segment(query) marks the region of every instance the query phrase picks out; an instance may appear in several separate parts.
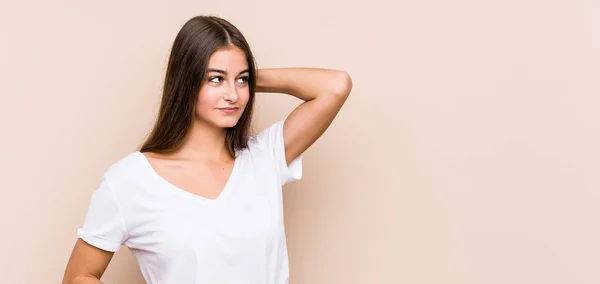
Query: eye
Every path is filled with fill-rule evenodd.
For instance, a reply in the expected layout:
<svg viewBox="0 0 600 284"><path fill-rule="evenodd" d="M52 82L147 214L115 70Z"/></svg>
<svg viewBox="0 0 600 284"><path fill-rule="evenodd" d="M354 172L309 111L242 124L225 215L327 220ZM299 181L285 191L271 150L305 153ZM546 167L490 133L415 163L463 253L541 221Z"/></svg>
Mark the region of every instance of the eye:
<svg viewBox="0 0 600 284"><path fill-rule="evenodd" d="M242 84L247 84L249 80L249 77L247 76L242 77L238 78L238 82Z"/></svg>
<svg viewBox="0 0 600 284"><path fill-rule="evenodd" d="M223 77L221 76L217 76L209 78L209 81L213 83L220 83L223 79Z"/></svg>

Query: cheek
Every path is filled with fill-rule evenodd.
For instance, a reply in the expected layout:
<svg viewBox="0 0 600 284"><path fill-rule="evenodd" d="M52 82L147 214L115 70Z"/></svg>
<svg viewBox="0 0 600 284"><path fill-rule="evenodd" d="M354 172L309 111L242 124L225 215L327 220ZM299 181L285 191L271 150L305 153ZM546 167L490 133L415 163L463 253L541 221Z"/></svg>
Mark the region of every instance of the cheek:
<svg viewBox="0 0 600 284"><path fill-rule="evenodd" d="M211 110L215 107L216 103L216 97L218 100L218 96L215 94L214 90L213 92L206 90L202 90L198 95L198 97L196 105L196 114L202 117L203 117L211 113Z"/></svg>
<svg viewBox="0 0 600 284"><path fill-rule="evenodd" d="M249 88L245 88L239 92L239 99L241 104L246 105L248 102L250 97L250 93Z"/></svg>
<svg viewBox="0 0 600 284"><path fill-rule="evenodd" d="M210 88L206 88L202 90L199 92L197 102L197 106L199 109L202 108L213 107L220 97L216 90L211 90Z"/></svg>

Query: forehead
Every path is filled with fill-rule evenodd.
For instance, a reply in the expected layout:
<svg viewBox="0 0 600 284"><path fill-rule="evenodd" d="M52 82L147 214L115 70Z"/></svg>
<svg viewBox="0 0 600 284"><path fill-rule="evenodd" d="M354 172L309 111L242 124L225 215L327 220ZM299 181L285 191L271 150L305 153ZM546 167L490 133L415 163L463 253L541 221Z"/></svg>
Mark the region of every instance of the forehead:
<svg viewBox="0 0 600 284"><path fill-rule="evenodd" d="M248 63L246 57L244 53L240 48L236 47L228 47L219 49L212 54L209 60L208 68L213 69L230 70L236 72L248 68Z"/></svg>

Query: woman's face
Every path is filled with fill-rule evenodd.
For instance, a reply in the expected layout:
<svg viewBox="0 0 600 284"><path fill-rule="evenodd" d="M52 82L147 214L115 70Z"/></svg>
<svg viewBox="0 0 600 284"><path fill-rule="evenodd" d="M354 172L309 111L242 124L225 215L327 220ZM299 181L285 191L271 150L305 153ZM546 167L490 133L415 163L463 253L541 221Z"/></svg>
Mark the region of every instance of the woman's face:
<svg viewBox="0 0 600 284"><path fill-rule="evenodd" d="M237 47L228 47L220 49L213 53L209 60L208 67L199 92L196 110L196 119L213 126L226 128L235 126L243 113L248 102L250 93L248 63L245 55L243 51Z"/></svg>

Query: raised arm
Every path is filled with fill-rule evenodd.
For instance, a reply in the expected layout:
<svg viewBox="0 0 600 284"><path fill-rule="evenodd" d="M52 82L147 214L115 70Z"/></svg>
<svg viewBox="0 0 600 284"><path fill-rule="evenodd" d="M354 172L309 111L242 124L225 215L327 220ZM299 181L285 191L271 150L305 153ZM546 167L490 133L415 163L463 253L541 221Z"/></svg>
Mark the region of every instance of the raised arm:
<svg viewBox="0 0 600 284"><path fill-rule="evenodd" d="M348 73L338 70L310 68L274 68L270 69L259 69L257 75L257 92L271 92L288 94L305 101L293 110L284 123L283 132L286 156L286 160L288 164L300 155L307 149L326 131L345 102L352 88L352 80Z"/></svg>

